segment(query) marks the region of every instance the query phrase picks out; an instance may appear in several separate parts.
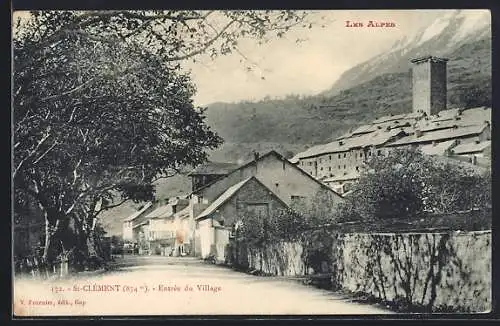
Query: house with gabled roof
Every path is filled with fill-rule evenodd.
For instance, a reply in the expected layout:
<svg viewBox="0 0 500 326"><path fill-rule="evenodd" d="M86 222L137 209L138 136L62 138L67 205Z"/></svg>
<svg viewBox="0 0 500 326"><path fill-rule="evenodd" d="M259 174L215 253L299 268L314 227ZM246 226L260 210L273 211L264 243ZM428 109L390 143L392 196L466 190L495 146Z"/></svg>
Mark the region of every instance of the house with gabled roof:
<svg viewBox="0 0 500 326"><path fill-rule="evenodd" d="M224 227L227 238L236 221L238 209L235 202L228 201L234 194L239 192L243 186L247 187L254 186L266 193L266 200L255 200L255 205L246 205L255 208L257 214L272 213L272 202L280 202L282 207L299 207L305 211L318 204L317 198L321 197L321 204L329 207L333 210L336 205L343 201L343 198L329 187L314 178L306 172L275 151L271 151L261 156L256 153L253 160L242 165L225 176L218 179L197 189L191 193L192 214L196 222L195 241L195 254L204 258L211 251L206 247L210 243L215 246L222 245L214 240L207 242L207 238L214 239L212 235L218 227ZM224 208L225 213L222 226L214 223L218 207L223 204L232 205L233 209ZM252 193L243 192L251 198ZM237 197L240 202L244 201L241 197ZM217 254L220 256L220 249Z"/></svg>
<svg viewBox="0 0 500 326"><path fill-rule="evenodd" d="M147 202L146 204L139 208L139 209L123 220L123 230L122 232L123 240L128 241L135 242L136 239L135 239L133 231L134 227L135 226L139 223L138 219L139 217L144 215L153 209L154 209L153 202Z"/></svg>
<svg viewBox="0 0 500 326"><path fill-rule="evenodd" d="M206 257L212 255L219 261L224 261L227 253L226 251L229 240L232 236L237 224L243 220L249 214L263 218L268 218L273 214L275 214L290 207L285 203L260 181L254 175L243 180L228 188L196 217L198 241L199 245L198 250L201 257Z"/></svg>

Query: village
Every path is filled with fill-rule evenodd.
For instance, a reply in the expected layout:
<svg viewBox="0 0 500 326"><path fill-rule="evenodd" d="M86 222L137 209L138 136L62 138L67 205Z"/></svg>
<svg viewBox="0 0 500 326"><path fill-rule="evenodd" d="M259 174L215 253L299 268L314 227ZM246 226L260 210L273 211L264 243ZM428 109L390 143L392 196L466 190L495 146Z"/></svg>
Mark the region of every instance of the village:
<svg viewBox="0 0 500 326"><path fill-rule="evenodd" d="M405 114L380 117L366 125L362 125L338 138L335 142L314 146L288 160L275 151L262 154L255 153L255 159L242 165L220 162L210 162L200 166L189 173L192 183L192 192L181 196L146 203L141 209L123 220L123 240L136 245L139 255L192 256L203 258L213 257L217 262L225 262L225 249L241 221L236 218L244 211L264 217L271 215L277 210L291 207L298 202L311 204L314 197L321 193L327 194L330 205L334 206L350 193L351 186L359 177L367 161L373 156L387 155L393 149L408 147L419 148L424 154L485 170L491 167L491 107L446 108L446 66L448 59L427 56L413 60L413 109Z"/></svg>

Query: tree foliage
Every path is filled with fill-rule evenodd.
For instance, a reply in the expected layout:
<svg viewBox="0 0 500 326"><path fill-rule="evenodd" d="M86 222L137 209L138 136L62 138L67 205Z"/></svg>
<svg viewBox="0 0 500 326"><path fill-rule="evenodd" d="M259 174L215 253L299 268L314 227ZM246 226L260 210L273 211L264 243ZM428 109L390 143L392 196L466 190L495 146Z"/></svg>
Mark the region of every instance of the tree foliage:
<svg viewBox="0 0 500 326"><path fill-rule="evenodd" d="M66 228L71 217L86 239L94 231L99 213L130 200L141 201L151 199L154 195L153 183L157 178L172 176L184 165L196 165L206 160L207 150L216 148L223 141L204 122L203 109L194 107L192 98L196 90L187 74L181 72L179 62L206 52L213 56L226 53L237 46L236 38L248 34L261 38L271 31L285 31L303 20L303 16L293 12L229 12L167 11L112 11L94 12L62 11L39 11L32 13L26 21L18 20L13 38L14 62L13 98L14 104L14 160L13 173L17 206L24 205L27 198L37 203L44 213L46 221L45 257L47 258L52 239L60 228ZM217 16L216 22L209 19L213 16Z"/></svg>
<svg viewBox="0 0 500 326"><path fill-rule="evenodd" d="M299 202L293 204L290 208L279 210L267 216L258 216L247 213L240 217L241 226L237 235L252 247L258 248L262 248L268 245L279 242L287 242L302 241L311 237L304 235L319 230L325 230L334 222L336 217L334 213L336 206L332 204L326 194L320 192L312 199L311 203Z"/></svg>
<svg viewBox="0 0 500 326"><path fill-rule="evenodd" d="M268 216L258 216L250 214L244 214L244 216L240 216L241 224L238 230L238 236L239 240L244 242L252 248L263 248L268 245L282 241L292 241L298 239L303 231L308 227L302 215L293 210L289 209L284 209Z"/></svg>
<svg viewBox="0 0 500 326"><path fill-rule="evenodd" d="M395 149L385 157L375 157L367 163L365 170L342 206L338 214L340 221L376 221L382 219L392 219L409 220L423 217L427 214L446 213L487 208L491 203L491 179L488 173L482 174L450 159L433 157L424 155L419 149Z"/></svg>
<svg viewBox="0 0 500 326"><path fill-rule="evenodd" d="M313 26L313 22L308 20L308 13L304 11L280 10L228 10L224 11L172 10L167 11L159 10L117 11L109 10L107 11L58 11L32 12L33 18L28 24L28 29L33 30L37 28L36 32L29 32L32 48L37 48L49 46L57 42L61 37L85 34L97 41L105 43L125 42L131 45L138 45L139 52L146 48L154 55L164 62L177 62L189 59L193 59L200 54L208 55L212 58L230 53L234 51L239 53L238 42L241 38L255 38L261 43L276 37L283 37L291 28L300 26L305 28Z"/></svg>

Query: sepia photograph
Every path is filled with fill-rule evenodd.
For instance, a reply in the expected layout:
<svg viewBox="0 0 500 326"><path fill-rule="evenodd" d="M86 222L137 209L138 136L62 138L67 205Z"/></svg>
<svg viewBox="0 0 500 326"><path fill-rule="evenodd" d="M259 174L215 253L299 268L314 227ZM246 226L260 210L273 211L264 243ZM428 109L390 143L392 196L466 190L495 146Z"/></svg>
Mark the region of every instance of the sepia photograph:
<svg viewBox="0 0 500 326"><path fill-rule="evenodd" d="M383 318L413 314L486 314L492 312L492 154L492 36L490 11L474 9L400 10L163 10L12 10L11 204L12 210L12 318L60 317L205 316L377 316Z"/></svg>

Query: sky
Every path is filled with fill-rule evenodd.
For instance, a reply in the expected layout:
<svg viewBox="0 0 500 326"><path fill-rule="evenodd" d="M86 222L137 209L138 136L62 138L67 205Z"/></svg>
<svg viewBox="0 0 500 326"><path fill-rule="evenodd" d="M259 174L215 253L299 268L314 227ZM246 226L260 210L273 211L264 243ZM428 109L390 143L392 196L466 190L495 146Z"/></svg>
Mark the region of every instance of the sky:
<svg viewBox="0 0 500 326"><path fill-rule="evenodd" d="M435 19L447 13L444 11L415 10L407 11L376 10L360 11L328 10L312 12L313 17L325 16L329 22L325 27L315 26L311 29L294 29L282 39L277 39L260 46L255 41L243 40L240 44L241 51L253 63L258 64L250 72L245 69L249 64L239 61L243 58L238 54L233 54L213 60L205 59L196 63L187 62L185 67L190 70L198 91L195 97L196 105L207 105L214 102L235 102L245 100L259 100L266 96L275 97L283 97L289 94L309 95L318 93L331 87L344 71L379 54L388 49L399 39L413 35L419 30L431 24ZM393 28L346 28L346 20L366 22L370 20L384 22L392 22L397 26ZM303 42L296 44L296 38L307 39Z"/></svg>
<svg viewBox="0 0 500 326"><path fill-rule="evenodd" d="M310 12L310 19L319 23L310 29L295 28L282 38L276 38L265 44L259 46L256 41L248 39L239 40L239 49L246 59L236 52L213 60L205 56L196 58L196 63L189 61L184 62L184 68L190 72L197 89L194 101L196 105L203 106L216 102L231 102L260 100L266 97L279 98L291 94L310 95L319 93L330 88L343 72L390 49L399 39L410 38L425 28L431 33L439 32L438 20L451 13L455 10L324 10ZM388 28L346 28L346 21L361 22L366 25L369 20L380 22L393 22L395 27ZM479 11L467 11L467 15L472 16ZM305 41L297 43L297 38ZM246 70L251 65L252 71Z"/></svg>

